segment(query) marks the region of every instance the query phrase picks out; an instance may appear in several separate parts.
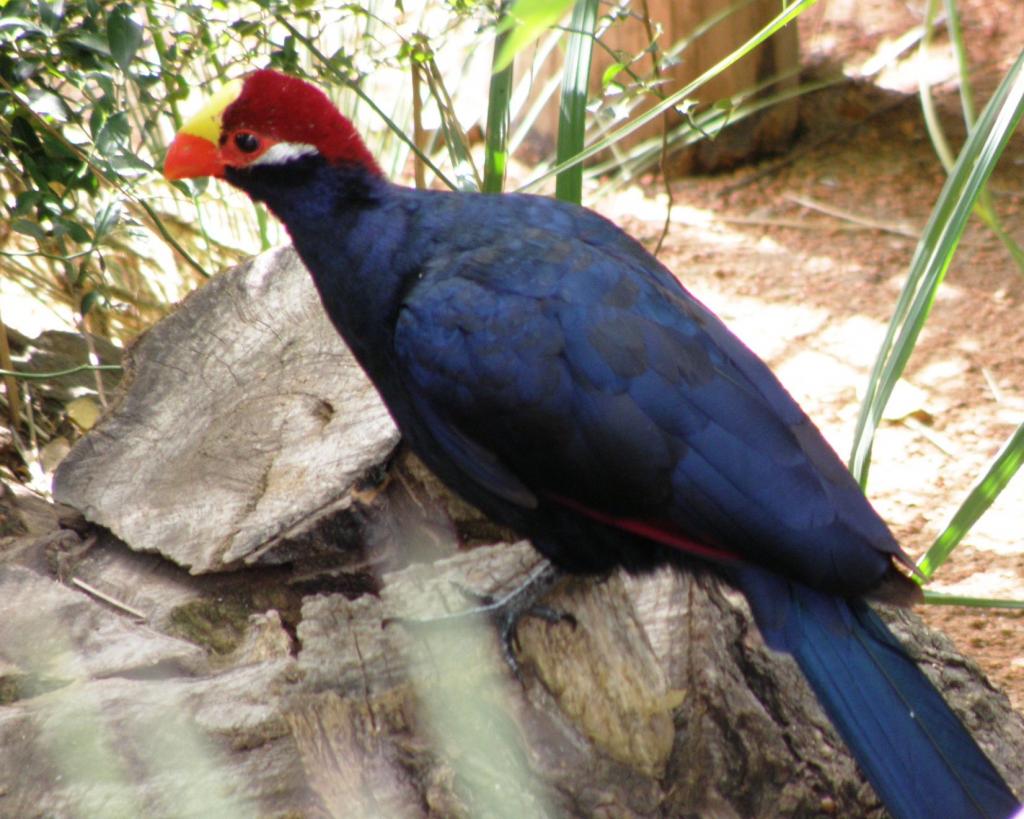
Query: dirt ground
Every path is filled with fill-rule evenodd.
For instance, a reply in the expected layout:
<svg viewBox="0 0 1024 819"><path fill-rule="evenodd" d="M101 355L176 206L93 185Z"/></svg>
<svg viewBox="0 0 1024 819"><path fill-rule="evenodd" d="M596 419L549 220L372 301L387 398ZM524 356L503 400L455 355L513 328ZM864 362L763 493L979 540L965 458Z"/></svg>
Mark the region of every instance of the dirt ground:
<svg viewBox="0 0 1024 819"><path fill-rule="evenodd" d="M691 290L723 317L774 369L844 457L850 450L860 397L920 235L945 178L925 131L917 92L900 92L918 69L897 60L875 78L896 89L861 83L817 94L802 103L802 135L791 154L726 174L673 183L673 221L660 256ZM967 230L931 316L875 444L868 494L913 557L924 554L994 455L1024 418L1024 278L994 234L975 219ZM1024 479L1018 475L936 575L932 590L1024 601L1024 545L1021 533ZM1024 709L1024 612L929 605L919 609L928 623L945 631L1007 693L1018 710ZM838 49L847 64L871 57L918 22L904 4L860 4L856 18L842 15L842 2L816 8L802 31L804 52L821 61L835 60ZM1024 6L960 3L979 101L983 104L1018 53ZM1017 242L1024 243L1024 135L1015 136L990 186L1002 222ZM599 207L653 248L661 231L666 196L653 180L644 190L625 191ZM940 82L936 96L954 151L964 137L955 82Z"/></svg>

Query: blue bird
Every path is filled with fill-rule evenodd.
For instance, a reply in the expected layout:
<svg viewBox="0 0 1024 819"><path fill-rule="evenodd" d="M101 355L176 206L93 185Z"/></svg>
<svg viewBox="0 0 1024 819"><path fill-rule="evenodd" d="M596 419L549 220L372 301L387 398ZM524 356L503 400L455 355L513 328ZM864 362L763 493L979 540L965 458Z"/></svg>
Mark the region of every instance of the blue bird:
<svg viewBox="0 0 1024 819"><path fill-rule="evenodd" d="M638 243L605 219L583 208L537 196L452 193L408 189L388 182L353 127L317 88L295 78L264 69L227 88L180 131L165 160L168 179L218 176L266 205L286 226L318 289L326 312L378 389L409 445L445 483L489 515L527 537L558 569L596 575L620 566L637 573L665 564L714 570L744 592L767 644L794 657L824 708L889 811L898 819L1012 816L1021 804L950 708L865 600L911 603L920 593L895 564L913 566L832 449L767 367Z"/></svg>

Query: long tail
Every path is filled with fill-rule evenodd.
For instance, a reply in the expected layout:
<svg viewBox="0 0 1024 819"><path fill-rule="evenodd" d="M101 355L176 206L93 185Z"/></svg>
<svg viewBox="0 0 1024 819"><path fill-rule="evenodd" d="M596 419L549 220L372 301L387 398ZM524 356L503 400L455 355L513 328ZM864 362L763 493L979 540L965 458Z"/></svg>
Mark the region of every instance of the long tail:
<svg viewBox="0 0 1024 819"><path fill-rule="evenodd" d="M1021 814L1021 804L973 738L894 636L866 603L832 597L746 567L736 578L747 597L768 645L793 655L820 702L890 813L897 819L932 819L937 816L1000 819Z"/></svg>

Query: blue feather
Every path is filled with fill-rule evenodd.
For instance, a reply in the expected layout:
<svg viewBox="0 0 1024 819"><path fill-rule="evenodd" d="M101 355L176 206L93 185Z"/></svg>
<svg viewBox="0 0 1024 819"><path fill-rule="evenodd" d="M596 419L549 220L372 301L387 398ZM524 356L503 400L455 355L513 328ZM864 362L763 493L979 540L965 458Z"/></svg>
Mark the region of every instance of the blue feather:
<svg viewBox="0 0 1024 819"><path fill-rule="evenodd" d="M938 815L960 819L1005 819L1016 814L1020 804L955 714L874 611L861 600L848 601L821 593L759 570L745 568L734 573L748 600L767 644L793 655L824 709L892 815L898 819L935 819Z"/></svg>

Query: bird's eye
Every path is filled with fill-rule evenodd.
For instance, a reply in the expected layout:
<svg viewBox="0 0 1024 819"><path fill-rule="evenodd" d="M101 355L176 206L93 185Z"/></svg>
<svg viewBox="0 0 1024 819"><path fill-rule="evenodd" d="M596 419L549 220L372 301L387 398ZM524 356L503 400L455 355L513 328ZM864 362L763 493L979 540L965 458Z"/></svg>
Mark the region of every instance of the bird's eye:
<svg viewBox="0 0 1024 819"><path fill-rule="evenodd" d="M259 139L253 134L249 132L240 132L234 135L234 143L239 150L245 153L252 153L258 150L260 146Z"/></svg>

